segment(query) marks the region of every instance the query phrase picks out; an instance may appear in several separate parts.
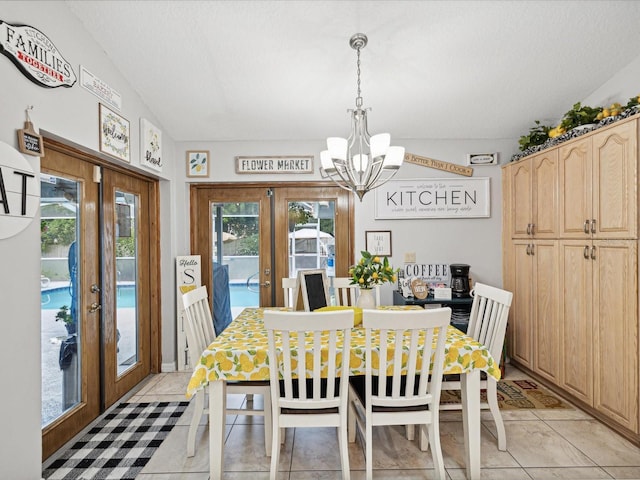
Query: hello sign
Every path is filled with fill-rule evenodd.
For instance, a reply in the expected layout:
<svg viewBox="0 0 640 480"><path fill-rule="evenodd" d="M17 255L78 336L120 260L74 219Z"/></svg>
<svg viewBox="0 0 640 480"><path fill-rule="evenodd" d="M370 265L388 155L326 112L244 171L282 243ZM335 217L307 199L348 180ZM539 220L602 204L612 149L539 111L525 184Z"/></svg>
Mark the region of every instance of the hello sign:
<svg viewBox="0 0 640 480"><path fill-rule="evenodd" d="M36 216L38 210L40 197L40 190L34 171L23 155L6 143L0 141L0 239L12 237L26 228Z"/></svg>
<svg viewBox="0 0 640 480"><path fill-rule="evenodd" d="M44 33L33 27L26 25L13 25L0 20L0 52L9 58L28 79L46 88L65 87L71 87L77 80L76 74L68 61L62 56L53 43Z"/></svg>

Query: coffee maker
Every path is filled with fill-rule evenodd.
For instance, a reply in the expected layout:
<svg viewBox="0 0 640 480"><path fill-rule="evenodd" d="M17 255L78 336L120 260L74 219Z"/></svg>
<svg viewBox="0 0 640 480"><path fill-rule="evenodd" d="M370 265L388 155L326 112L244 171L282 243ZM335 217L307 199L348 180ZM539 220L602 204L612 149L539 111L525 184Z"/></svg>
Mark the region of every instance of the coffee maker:
<svg viewBox="0 0 640 480"><path fill-rule="evenodd" d="M470 292L469 277L469 272L470 266L466 264L450 264L449 266L451 274L451 283L450 285L452 293L452 297L461 298L468 297Z"/></svg>

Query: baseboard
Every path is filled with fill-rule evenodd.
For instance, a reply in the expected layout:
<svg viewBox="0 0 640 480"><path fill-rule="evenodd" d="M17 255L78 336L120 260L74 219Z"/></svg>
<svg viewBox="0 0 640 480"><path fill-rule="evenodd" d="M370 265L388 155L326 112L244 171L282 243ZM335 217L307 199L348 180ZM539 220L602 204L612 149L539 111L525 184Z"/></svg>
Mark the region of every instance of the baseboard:
<svg viewBox="0 0 640 480"><path fill-rule="evenodd" d="M161 366L161 372L164 373L176 372L176 367L175 362L172 362L168 363L162 363Z"/></svg>

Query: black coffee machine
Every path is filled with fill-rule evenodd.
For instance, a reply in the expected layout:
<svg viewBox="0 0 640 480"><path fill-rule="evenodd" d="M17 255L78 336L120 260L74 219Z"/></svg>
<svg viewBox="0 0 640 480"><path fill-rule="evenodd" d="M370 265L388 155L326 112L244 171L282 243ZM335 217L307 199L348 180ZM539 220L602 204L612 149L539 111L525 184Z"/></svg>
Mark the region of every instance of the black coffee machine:
<svg viewBox="0 0 640 480"><path fill-rule="evenodd" d="M466 264L450 264L449 266L451 274L451 285L452 297L459 298L468 297L470 292L469 275L470 266Z"/></svg>

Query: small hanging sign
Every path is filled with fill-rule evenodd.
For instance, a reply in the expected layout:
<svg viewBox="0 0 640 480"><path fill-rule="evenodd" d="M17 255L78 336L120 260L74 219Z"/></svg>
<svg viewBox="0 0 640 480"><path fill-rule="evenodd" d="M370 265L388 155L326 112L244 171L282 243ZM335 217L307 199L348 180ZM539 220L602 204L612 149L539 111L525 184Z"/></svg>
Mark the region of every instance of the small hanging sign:
<svg viewBox="0 0 640 480"><path fill-rule="evenodd" d="M465 176L473 176L473 168L467 167L452 163L420 156L409 153L405 153L404 160L406 162L424 166Z"/></svg>
<svg viewBox="0 0 640 480"><path fill-rule="evenodd" d="M64 87L70 87L76 82L77 78L72 66L61 54L50 39L41 31L31 26L18 24L13 25L0 20L0 52L9 58L28 79L39 85L47 88Z"/></svg>
<svg viewBox="0 0 640 480"><path fill-rule="evenodd" d="M35 132L34 128L29 116L29 110L33 110L33 106L29 106L26 110L27 119L24 123L24 128L17 130L19 151L26 154L40 157L44 156L43 147L43 141L41 136Z"/></svg>

